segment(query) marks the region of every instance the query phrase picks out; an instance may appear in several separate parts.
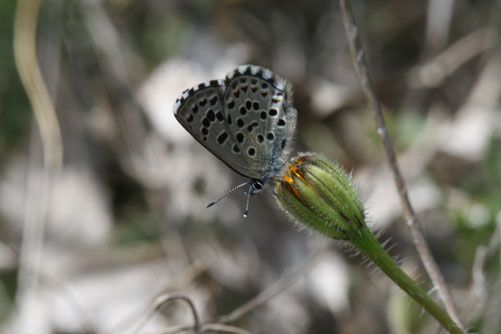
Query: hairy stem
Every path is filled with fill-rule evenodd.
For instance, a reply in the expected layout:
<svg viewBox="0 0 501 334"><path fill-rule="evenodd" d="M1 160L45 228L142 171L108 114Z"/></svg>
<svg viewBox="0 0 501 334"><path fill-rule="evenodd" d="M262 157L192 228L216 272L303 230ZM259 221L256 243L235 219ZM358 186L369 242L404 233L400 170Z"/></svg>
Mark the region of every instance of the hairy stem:
<svg viewBox="0 0 501 334"><path fill-rule="evenodd" d="M350 241L377 265L386 275L419 304L423 306L448 332L455 334L464 333L463 331L440 306L432 300L430 296L413 281L397 264L388 254L383 248L365 224L358 235Z"/></svg>

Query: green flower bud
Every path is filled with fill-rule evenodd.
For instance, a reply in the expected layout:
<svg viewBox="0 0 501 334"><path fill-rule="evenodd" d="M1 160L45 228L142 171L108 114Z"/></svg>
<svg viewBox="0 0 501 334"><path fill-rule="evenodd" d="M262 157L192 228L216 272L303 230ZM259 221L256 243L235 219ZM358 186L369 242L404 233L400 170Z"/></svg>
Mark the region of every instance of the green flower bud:
<svg viewBox="0 0 501 334"><path fill-rule="evenodd" d="M382 271L434 317L448 331L455 334L463 333L462 329L408 276L402 271L392 258L388 255L367 226L365 220L363 205L349 175L344 172L342 168L326 159L313 154L304 154L292 159L287 165L282 177L275 179L274 193L280 206L299 222L329 237L337 239L346 240L359 249L379 267Z"/></svg>
<svg viewBox="0 0 501 334"><path fill-rule="evenodd" d="M365 219L363 205L349 175L339 166L322 157L312 154L303 154L289 161L281 178L275 180L274 194L280 206L299 222L329 237L344 240L352 240L365 224Z"/></svg>

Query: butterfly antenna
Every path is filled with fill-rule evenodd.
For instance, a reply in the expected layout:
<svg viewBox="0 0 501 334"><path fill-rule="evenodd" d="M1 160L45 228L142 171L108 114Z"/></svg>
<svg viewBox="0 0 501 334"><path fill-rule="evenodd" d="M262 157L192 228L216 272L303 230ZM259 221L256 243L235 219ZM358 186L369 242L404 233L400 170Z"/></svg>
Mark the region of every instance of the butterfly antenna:
<svg viewBox="0 0 501 334"><path fill-rule="evenodd" d="M250 183L249 181L244 183L243 183L233 188L228 191L223 195L216 200L207 204L206 207L207 208L208 208L214 205L234 191Z"/></svg>
<svg viewBox="0 0 501 334"><path fill-rule="evenodd" d="M250 197L252 193L251 193L253 186L252 182L249 189L249 190L246 194L247 196L245 210L243 216L245 218L246 218L248 214L249 208Z"/></svg>

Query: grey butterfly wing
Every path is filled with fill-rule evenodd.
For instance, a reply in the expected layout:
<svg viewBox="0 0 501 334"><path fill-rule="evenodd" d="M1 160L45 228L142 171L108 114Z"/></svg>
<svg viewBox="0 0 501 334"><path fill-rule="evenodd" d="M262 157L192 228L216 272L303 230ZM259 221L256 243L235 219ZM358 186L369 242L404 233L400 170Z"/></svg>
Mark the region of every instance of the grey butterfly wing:
<svg viewBox="0 0 501 334"><path fill-rule="evenodd" d="M294 130L296 122L296 111L292 106L290 89L284 80L276 76L270 71L262 67L250 65L244 65L227 74L225 84L226 89L224 95L224 109L228 127L242 156L247 162L244 167L245 174L255 179L265 179L279 172L284 163L284 152Z"/></svg>
<svg viewBox="0 0 501 334"><path fill-rule="evenodd" d="M214 80L212 81L200 84L183 92L174 105L174 116L183 127L201 144L218 158L231 168L238 173L248 177L253 177L245 173L248 171L247 162L240 153L234 142L231 132L227 125L223 105L223 94L224 84L223 80Z"/></svg>

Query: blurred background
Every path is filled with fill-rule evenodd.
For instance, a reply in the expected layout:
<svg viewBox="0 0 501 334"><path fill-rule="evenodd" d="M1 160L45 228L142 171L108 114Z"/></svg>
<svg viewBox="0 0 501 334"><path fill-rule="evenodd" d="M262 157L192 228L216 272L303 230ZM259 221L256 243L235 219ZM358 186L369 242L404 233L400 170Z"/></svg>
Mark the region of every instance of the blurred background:
<svg viewBox="0 0 501 334"><path fill-rule="evenodd" d="M193 326L193 316L183 299L170 302L153 311L171 293L188 297L202 322L215 322L269 289L280 291L227 323L251 333L429 333L441 331L435 322L349 247L299 230L277 207L270 190L251 199L249 218L241 218L246 201L242 191L236 191L211 209L204 206L244 180L199 145L174 119L171 108L182 90L209 79L221 79L238 65L249 63L264 66L292 82L294 89L294 104L299 114L294 150L319 152L351 171L365 202L370 222L390 251L426 290L432 289L411 241L392 178L351 62L338 1L162 0L44 0L39 8L27 6L15 27L16 0L0 1L0 333L170 333L175 326ZM409 192L432 251L444 275L464 323L474 332L501 333L500 227L501 223L501 49L498 41L501 24L501 0L434 0L424 1L372 0L353 2L370 69ZM13 34L21 34L37 14L36 48L39 66L49 99L39 100L34 111L21 83L14 56ZM21 72L32 74L36 63L22 62L34 44L16 45ZM34 80L29 89L43 95L44 87Z"/></svg>

